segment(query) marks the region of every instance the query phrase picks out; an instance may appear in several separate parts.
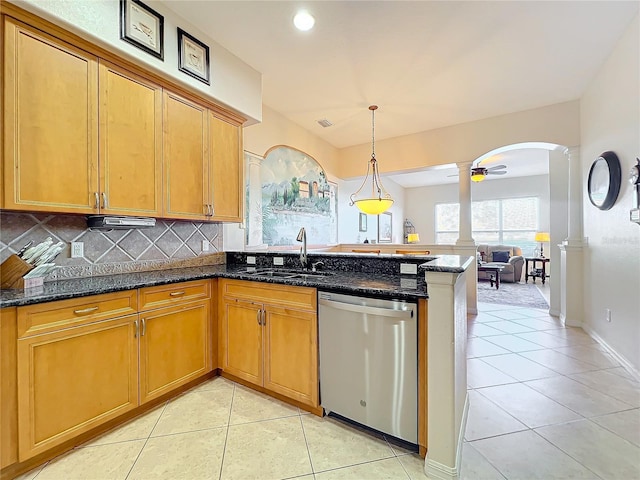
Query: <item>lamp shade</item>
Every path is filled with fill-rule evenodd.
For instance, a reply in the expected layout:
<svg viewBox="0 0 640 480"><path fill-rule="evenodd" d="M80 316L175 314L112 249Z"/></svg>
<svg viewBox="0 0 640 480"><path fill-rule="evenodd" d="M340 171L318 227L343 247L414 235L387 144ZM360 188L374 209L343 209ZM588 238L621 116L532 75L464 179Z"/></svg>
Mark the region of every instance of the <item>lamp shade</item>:
<svg viewBox="0 0 640 480"><path fill-rule="evenodd" d="M417 243L420 241L418 233L409 233L407 236L407 242L410 243Z"/></svg>
<svg viewBox="0 0 640 480"><path fill-rule="evenodd" d="M393 203L393 200L388 198L364 198L366 199L355 200L354 203L361 212L372 215L378 215L384 212L390 208Z"/></svg>
<svg viewBox="0 0 640 480"><path fill-rule="evenodd" d="M537 232L535 235L535 241L538 242L549 242L550 240L550 236L548 232Z"/></svg>

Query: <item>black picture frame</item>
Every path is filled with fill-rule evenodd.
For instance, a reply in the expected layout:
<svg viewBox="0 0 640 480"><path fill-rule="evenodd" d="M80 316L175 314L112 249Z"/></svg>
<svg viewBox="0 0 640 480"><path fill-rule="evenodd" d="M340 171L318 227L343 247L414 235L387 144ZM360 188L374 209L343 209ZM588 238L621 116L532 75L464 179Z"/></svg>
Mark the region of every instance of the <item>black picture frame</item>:
<svg viewBox="0 0 640 480"><path fill-rule="evenodd" d="M616 201L618 196L621 184L621 167L619 159L615 153L611 151L606 151L596 158L591 166L588 177L587 183L589 200L595 207L601 210L608 210L612 208Z"/></svg>
<svg viewBox="0 0 640 480"><path fill-rule="evenodd" d="M359 213L359 231L362 232L367 232L368 229L367 224L367 214L363 213Z"/></svg>
<svg viewBox="0 0 640 480"><path fill-rule="evenodd" d="M178 69L184 73L210 86L210 50L208 46L191 35L187 32L178 27L177 29L178 35Z"/></svg>
<svg viewBox="0 0 640 480"><path fill-rule="evenodd" d="M160 14L140 1L141 0L120 0L120 39L164 61L164 17Z"/></svg>

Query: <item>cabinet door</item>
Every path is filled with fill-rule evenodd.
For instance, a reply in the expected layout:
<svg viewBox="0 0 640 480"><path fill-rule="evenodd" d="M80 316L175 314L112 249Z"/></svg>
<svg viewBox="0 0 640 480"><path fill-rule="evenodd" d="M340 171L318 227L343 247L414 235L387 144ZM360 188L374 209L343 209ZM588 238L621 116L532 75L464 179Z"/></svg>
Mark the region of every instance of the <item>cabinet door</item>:
<svg viewBox="0 0 640 480"><path fill-rule="evenodd" d="M4 62L4 207L8 209L78 213L97 213L98 171L98 85L97 58L83 51L18 22L7 19L5 23Z"/></svg>
<svg viewBox="0 0 640 480"><path fill-rule="evenodd" d="M140 314L140 394L142 403L157 397L206 373L210 364L210 344L208 340L210 333L210 301L206 300L185 305L159 309Z"/></svg>
<svg viewBox="0 0 640 480"><path fill-rule="evenodd" d="M101 61L99 72L100 88L100 156L99 169L100 175L101 213L158 217L162 212L162 155L162 89L140 77L105 62Z"/></svg>
<svg viewBox="0 0 640 480"><path fill-rule="evenodd" d="M208 174L207 108L165 91L164 98L163 170L165 191L164 216L169 218L207 220L210 209Z"/></svg>
<svg viewBox="0 0 640 480"><path fill-rule="evenodd" d="M23 461L138 406L138 351L137 340L134 336L134 322L138 315L130 315L125 317L25 338L18 340L19 461Z"/></svg>
<svg viewBox="0 0 640 480"><path fill-rule="evenodd" d="M266 310L266 315L264 327L264 333L266 337L264 343L265 352L264 359L265 370L264 377L264 387L270 390L314 407L318 407L318 372L317 349L317 317L315 312L300 311L267 305Z"/></svg>
<svg viewBox="0 0 640 480"><path fill-rule="evenodd" d="M238 222L243 221L243 201L244 191L242 183L243 182L242 133L241 127L233 125L216 117L211 113L209 119L210 131L210 179L213 197L213 214L214 220Z"/></svg>
<svg viewBox="0 0 640 480"><path fill-rule="evenodd" d="M221 314L218 319L221 323L220 354L221 367L224 371L257 385L262 385L263 377L262 354L262 328L260 324L261 318L261 306L251 302L228 298L224 298L221 304Z"/></svg>

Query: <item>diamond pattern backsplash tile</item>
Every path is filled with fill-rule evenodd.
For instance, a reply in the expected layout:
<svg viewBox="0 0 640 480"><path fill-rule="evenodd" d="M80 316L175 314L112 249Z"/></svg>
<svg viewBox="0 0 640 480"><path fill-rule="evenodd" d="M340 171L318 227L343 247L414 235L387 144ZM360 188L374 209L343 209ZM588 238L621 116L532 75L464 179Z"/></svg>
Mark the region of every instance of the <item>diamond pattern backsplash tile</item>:
<svg viewBox="0 0 640 480"><path fill-rule="evenodd" d="M144 229L110 230L88 230L84 216L0 212L0 262L20 250L30 239L36 244L51 236L54 243L63 241L67 248L54 260L58 267L44 280L51 280L163 269L176 267L206 265L225 263L222 251L222 224L179 221L157 220L155 227ZM70 241L84 242L84 256L80 258L70 258ZM201 252L203 239L211 243L208 252Z"/></svg>

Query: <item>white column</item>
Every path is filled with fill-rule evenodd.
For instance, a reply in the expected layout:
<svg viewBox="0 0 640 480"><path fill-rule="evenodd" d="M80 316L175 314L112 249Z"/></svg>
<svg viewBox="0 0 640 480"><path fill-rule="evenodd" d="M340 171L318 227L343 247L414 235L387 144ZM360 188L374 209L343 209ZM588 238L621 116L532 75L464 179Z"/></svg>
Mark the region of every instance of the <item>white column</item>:
<svg viewBox="0 0 640 480"><path fill-rule="evenodd" d="M569 162L569 182L568 187L569 193L568 238L559 246L561 251L561 278L562 284L560 304L560 318L565 326L582 326L584 314L583 300L584 292L583 269L583 252L586 242L583 236L582 193L582 177L579 147L569 147L565 152Z"/></svg>
<svg viewBox="0 0 640 480"><path fill-rule="evenodd" d="M467 329L466 300L466 280L469 270L462 274L443 272L425 272L425 277L428 287L427 372L427 451L424 470L429 479L454 480L459 477L461 452L468 408L467 391L466 346Z"/></svg>
<svg viewBox="0 0 640 480"><path fill-rule="evenodd" d="M247 153L249 157L248 168L249 192L248 205L245 206L248 210L248 222L249 236L247 246L263 246L262 209L262 189L260 171L262 158L253 154Z"/></svg>
<svg viewBox="0 0 640 480"><path fill-rule="evenodd" d="M467 246L471 245L476 246L472 236L471 197L471 182L470 171L472 163L458 163L459 175L459 236L456 245Z"/></svg>

